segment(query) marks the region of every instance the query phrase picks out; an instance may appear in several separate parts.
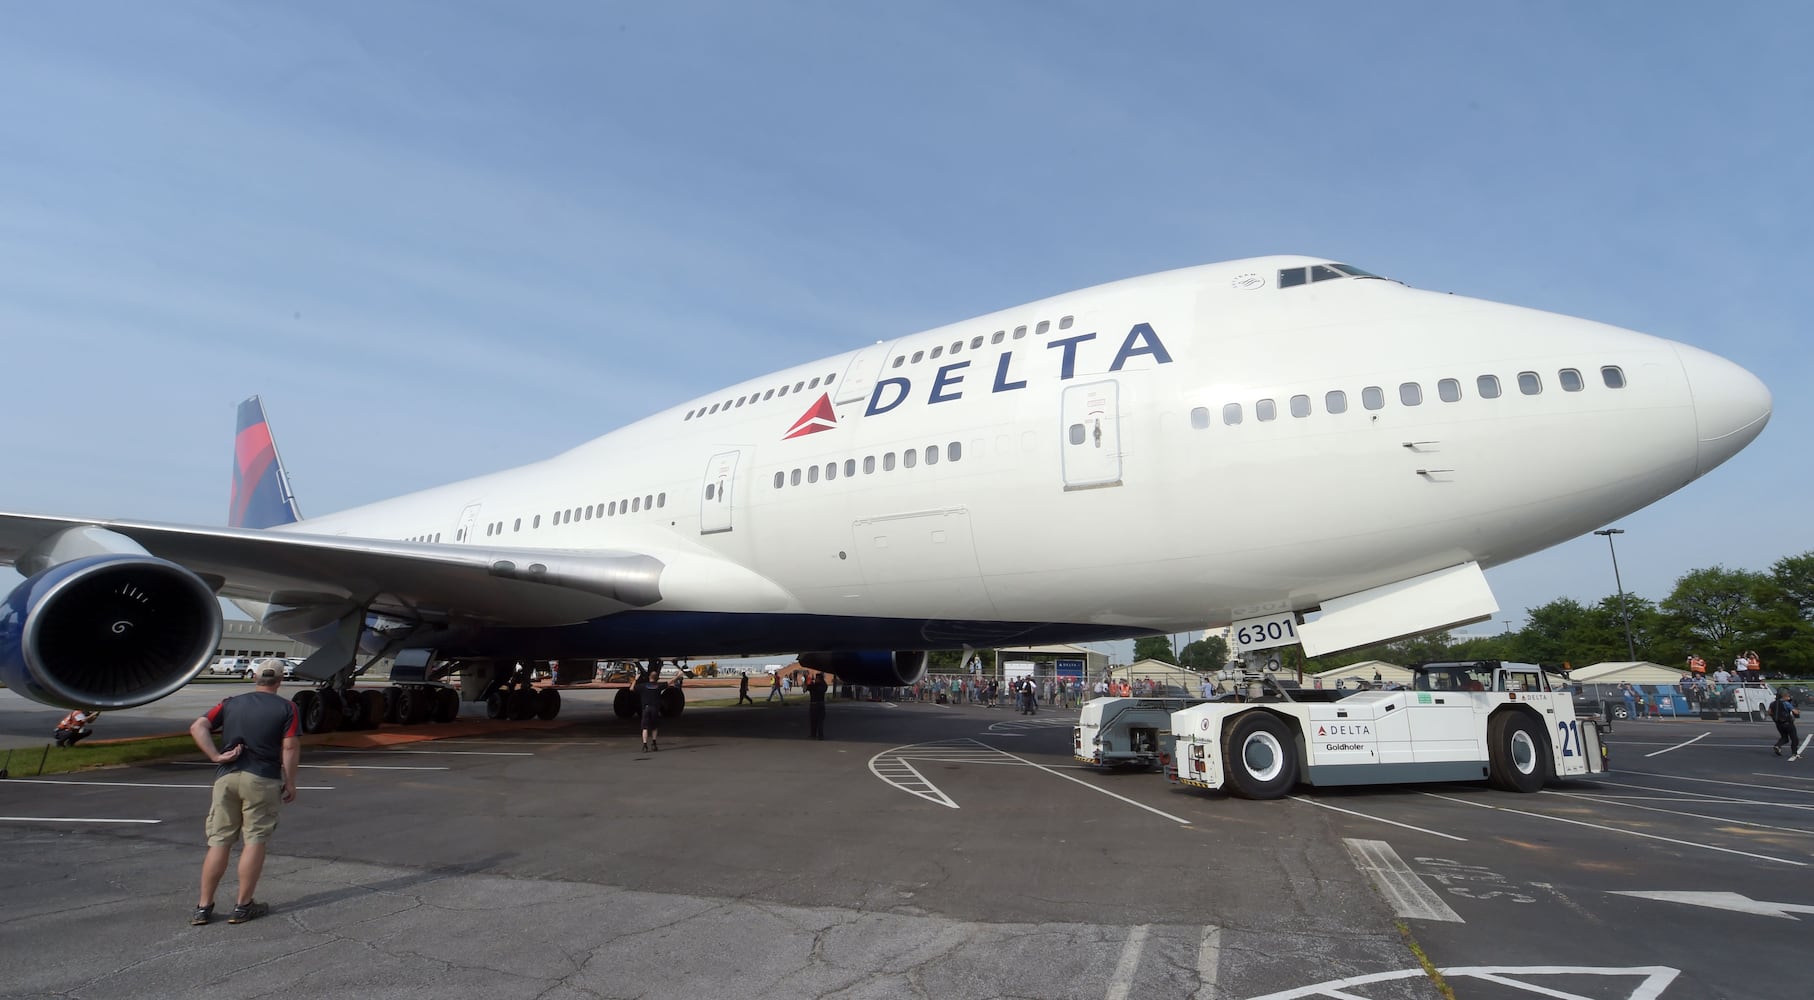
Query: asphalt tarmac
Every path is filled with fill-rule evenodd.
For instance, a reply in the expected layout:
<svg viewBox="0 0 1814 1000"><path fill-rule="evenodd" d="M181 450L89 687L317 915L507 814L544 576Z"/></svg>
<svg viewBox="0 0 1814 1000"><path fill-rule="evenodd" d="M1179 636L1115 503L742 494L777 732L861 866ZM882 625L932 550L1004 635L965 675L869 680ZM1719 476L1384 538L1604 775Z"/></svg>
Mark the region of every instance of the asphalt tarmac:
<svg viewBox="0 0 1814 1000"><path fill-rule="evenodd" d="M1617 771L1523 796L1462 784L1331 790L1257 803L1170 786L1156 773L1099 773L1072 766L1068 711L1029 716L972 707L833 702L826 741L808 741L805 705L691 709L664 728L660 753L646 753L600 692L571 692L558 722L370 749L309 748L298 802L286 809L259 892L273 913L248 925L189 928L211 770L191 761L1 782L0 996L159 997L211 994L399 997L726 997L1431 998L1443 995L1417 948L1457 997L1796 998L1808 996L1814 947L1814 757L1792 763L1770 756L1771 727L1757 723L1625 722L1609 739ZM199 686L160 703L162 731L178 730L220 694ZM0 703L0 732L22 729L16 701Z"/></svg>

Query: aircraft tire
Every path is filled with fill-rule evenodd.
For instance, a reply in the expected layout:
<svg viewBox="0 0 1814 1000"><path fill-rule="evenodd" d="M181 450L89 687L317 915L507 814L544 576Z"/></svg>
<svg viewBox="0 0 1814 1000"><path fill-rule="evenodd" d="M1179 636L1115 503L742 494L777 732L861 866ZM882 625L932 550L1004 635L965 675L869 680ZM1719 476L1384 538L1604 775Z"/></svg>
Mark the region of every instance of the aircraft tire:
<svg viewBox="0 0 1814 1000"><path fill-rule="evenodd" d="M632 688L619 688L613 700L614 714L620 719L628 720L637 717L637 696Z"/></svg>
<svg viewBox="0 0 1814 1000"><path fill-rule="evenodd" d="M335 691L342 709L341 730L357 730L366 728L367 723L366 706L362 691L348 689Z"/></svg>
<svg viewBox="0 0 1814 1000"><path fill-rule="evenodd" d="M1228 788L1239 797L1254 799L1272 799L1283 797L1297 783L1298 771L1296 740L1285 723L1272 714L1262 711L1250 711L1237 716L1225 732L1222 749Z"/></svg>
<svg viewBox="0 0 1814 1000"><path fill-rule="evenodd" d="M1541 790L1548 777L1548 748L1543 735L1534 722L1521 712L1504 712L1492 718L1489 724L1489 769L1490 783L1499 789L1528 794Z"/></svg>
<svg viewBox="0 0 1814 1000"><path fill-rule="evenodd" d="M560 692L552 688L546 688L536 692L536 717L545 721L551 721L557 717L561 708L561 699Z"/></svg>
<svg viewBox="0 0 1814 1000"><path fill-rule="evenodd" d="M314 726L318 724L319 718L318 693L313 689L304 689L295 693L291 699L298 709L300 727L305 734L318 731Z"/></svg>
<svg viewBox="0 0 1814 1000"><path fill-rule="evenodd" d="M508 716L508 693L502 690L494 690L486 697L486 714L489 719L502 719Z"/></svg>
<svg viewBox="0 0 1814 1000"><path fill-rule="evenodd" d="M673 687L661 689L660 696L660 709L662 718L674 718L682 714L685 708L685 695L681 689Z"/></svg>
<svg viewBox="0 0 1814 1000"><path fill-rule="evenodd" d="M316 697L314 701L315 709L314 715L315 723L312 729L308 724L308 718L305 713L304 730L310 732L331 732L339 729L344 716L339 693L329 687L315 690Z"/></svg>
<svg viewBox="0 0 1814 1000"><path fill-rule="evenodd" d="M398 712L401 701L402 689L400 685L390 685L383 689L386 705L384 716L384 721L391 724L401 724L402 719Z"/></svg>
<svg viewBox="0 0 1814 1000"><path fill-rule="evenodd" d="M460 712L460 694L452 688L438 688L435 694L433 721L437 723L450 723L458 720Z"/></svg>
<svg viewBox="0 0 1814 1000"><path fill-rule="evenodd" d="M399 697L397 712L400 725L417 725L427 720L431 703L426 690L413 686L403 686Z"/></svg>
<svg viewBox="0 0 1814 1000"><path fill-rule="evenodd" d="M533 718L536 713L536 699L534 689L518 688L509 693L508 710L509 718L515 721L523 721Z"/></svg>
<svg viewBox="0 0 1814 1000"><path fill-rule="evenodd" d="M358 692L365 704L366 727L376 729L387 719L389 712L389 701L385 689L369 688Z"/></svg>

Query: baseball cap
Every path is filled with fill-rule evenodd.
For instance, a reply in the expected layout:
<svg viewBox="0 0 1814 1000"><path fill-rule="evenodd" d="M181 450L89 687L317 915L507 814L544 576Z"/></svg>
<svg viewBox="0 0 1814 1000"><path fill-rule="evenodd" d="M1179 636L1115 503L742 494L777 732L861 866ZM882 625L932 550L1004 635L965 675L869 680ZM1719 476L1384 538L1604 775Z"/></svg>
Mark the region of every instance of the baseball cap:
<svg viewBox="0 0 1814 1000"><path fill-rule="evenodd" d="M283 674L282 668L276 660L267 659L262 661L254 673L255 681L260 684L267 684L281 681Z"/></svg>

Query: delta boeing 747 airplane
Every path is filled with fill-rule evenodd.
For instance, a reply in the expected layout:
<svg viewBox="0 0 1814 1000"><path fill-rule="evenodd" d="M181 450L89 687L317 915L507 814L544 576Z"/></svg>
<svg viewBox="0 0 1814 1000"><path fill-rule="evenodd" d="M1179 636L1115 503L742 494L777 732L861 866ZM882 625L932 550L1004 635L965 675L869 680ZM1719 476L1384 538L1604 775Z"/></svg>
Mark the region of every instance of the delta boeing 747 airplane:
<svg viewBox="0 0 1814 1000"><path fill-rule="evenodd" d="M385 710L384 694L350 689L362 655L395 657L391 716L409 721L457 714L460 696L520 715L559 706L511 681L524 661L790 652L855 684L891 685L917 678L931 649L1125 638L1235 624L1238 653L1298 642L1310 656L1487 619L1498 610L1481 570L1560 543L1653 503L1721 464L1759 435L1772 412L1771 393L1748 371L1696 347L1590 321L1409 287L1321 257L1274 256L1180 269L1067 293L759 377L680 404L543 461L317 518L299 516L257 397L241 403L229 528L0 513L0 557L28 577L0 609L0 676L14 691L48 704L116 710L169 695L205 667L218 643L223 596L272 629L319 647L298 671L322 686L299 694L316 729ZM437 681L458 673L460 694Z"/></svg>

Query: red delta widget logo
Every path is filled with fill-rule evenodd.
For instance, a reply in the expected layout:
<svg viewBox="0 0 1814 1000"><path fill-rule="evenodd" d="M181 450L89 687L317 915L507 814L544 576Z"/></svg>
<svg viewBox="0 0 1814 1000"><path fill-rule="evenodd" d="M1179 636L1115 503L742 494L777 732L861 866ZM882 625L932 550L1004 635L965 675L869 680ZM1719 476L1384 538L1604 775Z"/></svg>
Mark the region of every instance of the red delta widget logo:
<svg viewBox="0 0 1814 1000"><path fill-rule="evenodd" d="M836 415L828 394L821 394L818 400L798 419L784 436L783 440L793 439L810 434L832 429L836 427Z"/></svg>

